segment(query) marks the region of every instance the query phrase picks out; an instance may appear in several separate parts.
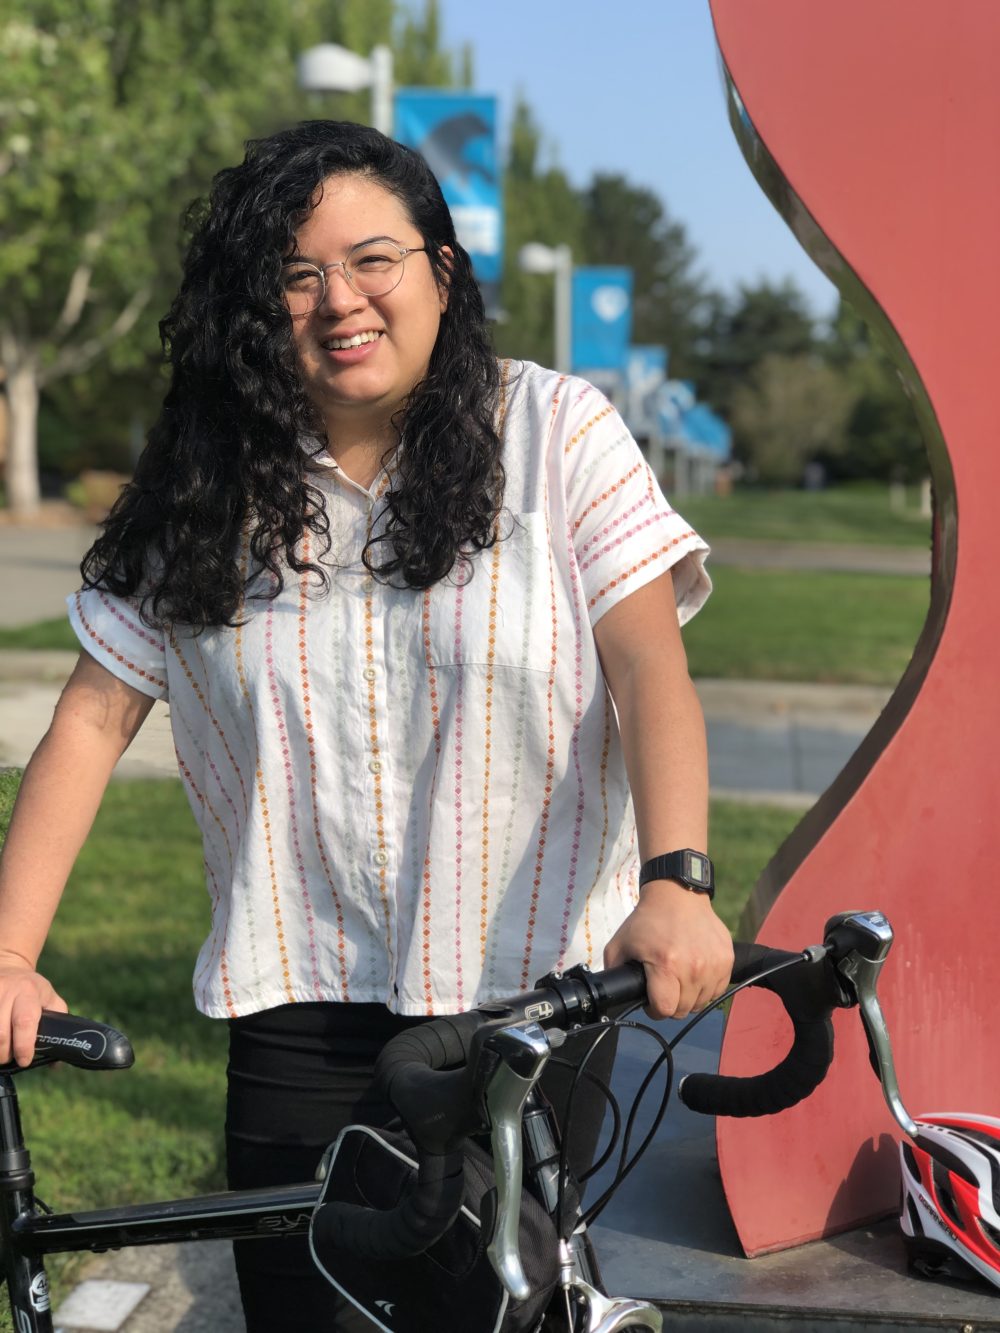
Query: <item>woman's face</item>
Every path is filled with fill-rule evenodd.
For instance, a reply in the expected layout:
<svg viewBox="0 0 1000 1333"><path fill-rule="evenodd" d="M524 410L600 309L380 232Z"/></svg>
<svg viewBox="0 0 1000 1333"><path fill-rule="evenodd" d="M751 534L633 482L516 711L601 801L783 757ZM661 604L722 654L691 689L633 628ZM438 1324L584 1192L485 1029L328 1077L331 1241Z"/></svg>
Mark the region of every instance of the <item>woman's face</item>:
<svg viewBox="0 0 1000 1333"><path fill-rule="evenodd" d="M326 270L326 293L321 305L310 313L293 316L293 329L301 377L308 395L325 420L331 443L386 435L392 414L402 405L413 388L426 375L448 293L438 285L426 252L407 256L399 285L383 296L359 295L346 280L342 267ZM296 259L307 260L320 267L344 260L353 246L372 239L390 240L403 249L423 246L423 239L399 199L374 180L360 175L338 175L323 182L321 199L296 234ZM371 338L351 347L344 345L359 334Z"/></svg>

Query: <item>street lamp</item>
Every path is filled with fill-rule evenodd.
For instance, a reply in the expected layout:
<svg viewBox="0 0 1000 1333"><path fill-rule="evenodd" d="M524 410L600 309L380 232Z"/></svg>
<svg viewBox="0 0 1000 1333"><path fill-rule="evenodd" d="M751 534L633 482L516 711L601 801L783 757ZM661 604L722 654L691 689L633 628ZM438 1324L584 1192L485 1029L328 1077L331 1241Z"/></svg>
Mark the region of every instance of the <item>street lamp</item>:
<svg viewBox="0 0 1000 1333"><path fill-rule="evenodd" d="M569 246L564 244L552 247L536 242L524 244L519 253L519 265L522 271L531 274L555 274L554 348L555 354L555 370L568 374L571 370L571 322L572 300L572 252Z"/></svg>
<svg viewBox="0 0 1000 1333"><path fill-rule="evenodd" d="M300 87L308 91L335 92L352 92L371 87L371 118L373 127L388 136L393 132L393 59L391 49L381 44L373 48L370 57L364 57L336 44L325 43L302 52L298 60L298 79Z"/></svg>

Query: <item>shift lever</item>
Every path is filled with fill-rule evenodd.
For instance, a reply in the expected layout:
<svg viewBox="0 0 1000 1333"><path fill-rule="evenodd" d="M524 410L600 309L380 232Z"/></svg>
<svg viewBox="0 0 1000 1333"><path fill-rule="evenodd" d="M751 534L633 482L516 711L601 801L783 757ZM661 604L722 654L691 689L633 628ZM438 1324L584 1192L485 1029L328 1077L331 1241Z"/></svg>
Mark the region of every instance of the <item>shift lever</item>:
<svg viewBox="0 0 1000 1333"><path fill-rule="evenodd" d="M515 1300L526 1300L531 1290L521 1263L518 1242L522 1180L522 1111L528 1095L538 1079L551 1052L550 1039L536 1022L525 1026L504 1028L489 1037L484 1048L496 1056L496 1065L489 1076L485 1093L485 1102L489 1119L496 1180L496 1214L487 1248L488 1257L502 1284Z"/></svg>
<svg viewBox="0 0 1000 1333"><path fill-rule="evenodd" d="M837 971L857 1001L868 1041L871 1062L882 1086L887 1105L900 1128L912 1139L919 1129L902 1104L886 1022L877 995L877 979L893 942L892 926L880 912L839 913L826 924L825 941Z"/></svg>

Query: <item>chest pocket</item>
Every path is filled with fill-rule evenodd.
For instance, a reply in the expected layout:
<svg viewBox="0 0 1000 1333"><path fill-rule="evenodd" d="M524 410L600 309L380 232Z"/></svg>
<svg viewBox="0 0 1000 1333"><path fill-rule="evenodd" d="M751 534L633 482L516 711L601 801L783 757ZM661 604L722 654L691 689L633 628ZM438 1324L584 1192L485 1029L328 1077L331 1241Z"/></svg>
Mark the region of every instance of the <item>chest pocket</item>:
<svg viewBox="0 0 1000 1333"><path fill-rule="evenodd" d="M553 664L553 580L555 576L544 512L527 512L513 515L510 534L489 550L479 552L463 566L457 566L447 580L437 583L425 593L424 608L425 650L429 667L469 665L549 672Z"/></svg>

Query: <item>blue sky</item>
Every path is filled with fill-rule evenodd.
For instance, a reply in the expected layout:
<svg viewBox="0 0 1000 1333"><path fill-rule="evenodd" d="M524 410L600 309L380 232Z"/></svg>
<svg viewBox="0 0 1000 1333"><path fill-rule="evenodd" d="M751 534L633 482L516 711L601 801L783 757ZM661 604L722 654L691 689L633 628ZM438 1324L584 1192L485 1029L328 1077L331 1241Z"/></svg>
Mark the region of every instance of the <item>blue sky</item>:
<svg viewBox="0 0 1000 1333"><path fill-rule="evenodd" d="M707 0L440 0L445 44L453 49L468 41L473 47L477 90L499 96L501 125L506 129L519 91L531 106L545 142L575 185L584 185L595 170L621 172L633 183L651 188L684 225L699 254L701 267L713 285L732 293L740 283L793 278L818 316L829 316L836 307L836 290L803 251L755 182L729 128Z"/></svg>

